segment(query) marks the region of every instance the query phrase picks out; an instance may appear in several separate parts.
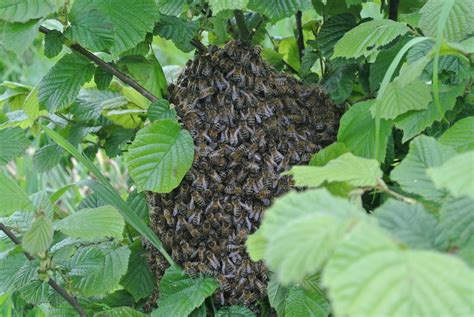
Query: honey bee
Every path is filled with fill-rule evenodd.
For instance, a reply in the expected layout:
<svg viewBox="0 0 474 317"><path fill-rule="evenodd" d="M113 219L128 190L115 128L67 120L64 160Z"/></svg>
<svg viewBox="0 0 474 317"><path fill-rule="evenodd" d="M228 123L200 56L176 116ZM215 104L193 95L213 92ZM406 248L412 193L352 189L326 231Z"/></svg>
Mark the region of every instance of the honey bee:
<svg viewBox="0 0 474 317"><path fill-rule="evenodd" d="M231 154L231 158L236 161L239 161L247 152L248 154L248 149L246 145L242 144L238 146L235 151Z"/></svg>
<svg viewBox="0 0 474 317"><path fill-rule="evenodd" d="M192 262L186 261L183 266L187 274L192 278L196 278L197 276L197 272L195 268L195 266Z"/></svg>
<svg viewBox="0 0 474 317"><path fill-rule="evenodd" d="M266 284L261 281L257 279L255 281L255 285L256 285L259 292L263 295L265 295L267 293L266 288Z"/></svg>
<svg viewBox="0 0 474 317"><path fill-rule="evenodd" d="M180 242L181 249L183 253L187 256L189 256L193 254L193 251L190 245L186 241L182 240Z"/></svg>
<svg viewBox="0 0 474 317"><path fill-rule="evenodd" d="M213 213L218 211L218 210L222 209L222 205L220 204L219 197L216 195L214 195L210 204L206 207L205 211Z"/></svg>
<svg viewBox="0 0 474 317"><path fill-rule="evenodd" d="M322 131L323 133L326 127L325 124L320 122L321 123L316 123L314 127L316 131L317 132L321 133Z"/></svg>
<svg viewBox="0 0 474 317"><path fill-rule="evenodd" d="M164 209L163 211L163 215L165 219L167 224L170 226L172 226L174 224L175 220L172 215L172 214L168 209Z"/></svg>
<svg viewBox="0 0 474 317"><path fill-rule="evenodd" d="M223 236L227 236L230 232L230 224L227 222L223 222L221 225L221 233Z"/></svg>
<svg viewBox="0 0 474 317"><path fill-rule="evenodd" d="M242 301L245 306L249 306L250 304L256 300L256 295L253 293L248 292L244 292L242 296Z"/></svg>
<svg viewBox="0 0 474 317"><path fill-rule="evenodd" d="M207 266L207 265L203 263L199 263L197 266L199 271L204 274L210 276L214 276L217 274L212 270Z"/></svg>
<svg viewBox="0 0 474 317"><path fill-rule="evenodd" d="M197 206L202 207L200 208L204 207L205 202L203 198L198 192L194 191L190 193L193 201L195 202Z"/></svg>
<svg viewBox="0 0 474 317"><path fill-rule="evenodd" d="M216 241L212 240L209 240L208 242L208 246L211 251L215 253L219 254L221 250L220 245L218 245Z"/></svg>
<svg viewBox="0 0 474 317"><path fill-rule="evenodd" d="M201 192L207 189L208 187L208 183L206 179L206 176L201 174L196 179L192 184L193 187L194 185L196 189Z"/></svg>
<svg viewBox="0 0 474 317"><path fill-rule="evenodd" d="M199 92L199 99L204 99L210 96L211 96L216 93L216 92L215 88L211 86L204 89Z"/></svg>
<svg viewBox="0 0 474 317"><path fill-rule="evenodd" d="M217 258L214 253L208 253L207 256L207 258L210 264L215 271L218 271L220 268L220 263L218 259Z"/></svg>
<svg viewBox="0 0 474 317"><path fill-rule="evenodd" d="M186 222L185 224L186 228L190 234L193 238L196 238L200 236L200 232L195 228L193 226Z"/></svg>
<svg viewBox="0 0 474 317"><path fill-rule="evenodd" d="M256 174L260 171L260 165L252 161L249 162L247 162L246 167L250 172L250 173L255 175Z"/></svg>
<svg viewBox="0 0 474 317"><path fill-rule="evenodd" d="M198 213L193 214L190 220L191 220L191 222L195 225L199 225L201 221L201 212L196 212Z"/></svg>
<svg viewBox="0 0 474 317"><path fill-rule="evenodd" d="M226 291L224 292L229 292L231 291L231 287L229 283L226 278L222 275L219 275L217 278L220 284L222 290Z"/></svg>

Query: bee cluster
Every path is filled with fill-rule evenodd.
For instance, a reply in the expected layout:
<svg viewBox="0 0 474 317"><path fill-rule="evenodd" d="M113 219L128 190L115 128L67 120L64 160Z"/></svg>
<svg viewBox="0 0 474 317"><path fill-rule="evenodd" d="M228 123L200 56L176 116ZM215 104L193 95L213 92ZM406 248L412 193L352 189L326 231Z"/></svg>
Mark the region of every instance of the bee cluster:
<svg viewBox="0 0 474 317"><path fill-rule="evenodd" d="M151 211L151 226L162 240L166 249L171 251L173 259L192 276L202 273L217 278L221 285L214 298L222 305L242 304L256 310L255 303L266 296L267 270L261 262L252 262L245 250L246 237L258 228L264 211L271 203L272 199L288 191L291 187L290 178L280 175L292 165L308 163L312 154L335 140L341 110L329 100L327 95L316 86L306 86L293 77L275 71L261 59L259 47L250 47L234 40L222 48L211 46L206 54L198 55L187 66L175 85L170 86L170 99L176 106L176 110L185 128L191 132L195 146L195 157L192 167L179 187L168 194L147 193ZM159 253L152 250L151 266L159 279L167 264Z"/></svg>

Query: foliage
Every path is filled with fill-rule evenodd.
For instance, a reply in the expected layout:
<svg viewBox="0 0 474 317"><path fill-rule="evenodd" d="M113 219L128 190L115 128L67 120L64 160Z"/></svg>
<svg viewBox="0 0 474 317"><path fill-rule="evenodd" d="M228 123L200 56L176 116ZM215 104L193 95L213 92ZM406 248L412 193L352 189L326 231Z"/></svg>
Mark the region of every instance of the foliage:
<svg viewBox="0 0 474 317"><path fill-rule="evenodd" d="M144 316L145 302L158 288L160 295L151 316L255 316L251 310L241 305L215 308L211 296L219 284L210 276L188 276L175 263L149 226L145 191L167 193L178 187L194 159L193 131L185 131L171 103L166 99L168 85L194 48L203 49L201 43L221 45L233 37L263 46L263 57L278 70L287 71L308 84L317 83L324 87L335 102L347 108L340 121L337 142L314 154L309 166L295 166L285 174L306 191L288 193L275 201L266 212L261 227L247 239L246 247L253 260L262 260L273 273L267 288L269 305L281 316L465 316L473 314L474 249L472 208L474 196L474 120L472 82L474 7L471 1L457 0L400 1L395 17L390 5L399 1L319 0L158 1L148 0L100 1L7 0L0 3L0 81L0 224L19 238L21 245L16 245L0 230L0 315L71 316L77 312L47 283L53 280L76 299L89 316ZM146 263L148 251L140 244L142 237L155 247L171 264L158 286Z"/></svg>

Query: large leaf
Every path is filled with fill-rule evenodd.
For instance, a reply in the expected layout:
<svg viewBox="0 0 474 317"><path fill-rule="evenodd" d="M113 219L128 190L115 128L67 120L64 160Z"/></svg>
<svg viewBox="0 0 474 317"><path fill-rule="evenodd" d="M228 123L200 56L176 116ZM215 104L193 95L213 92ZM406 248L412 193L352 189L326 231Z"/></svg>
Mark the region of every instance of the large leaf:
<svg viewBox="0 0 474 317"><path fill-rule="evenodd" d="M171 16L161 15L159 20L155 28L154 33L166 39L172 40L177 47L181 50L185 52L191 52L194 48L191 43L191 40L194 38L199 27L195 21L186 21L177 17Z"/></svg>
<svg viewBox="0 0 474 317"><path fill-rule="evenodd" d="M347 146L351 151L355 155L367 158L373 158L375 155L375 139L375 121L370 112L370 107L374 104L374 100L369 100L355 104L345 113L341 119L337 138L339 142ZM380 139L380 149L386 149L388 140L391 133L391 124L385 120L381 120ZM383 157L379 158L379 161L383 161L385 155L385 151L383 151Z"/></svg>
<svg viewBox="0 0 474 317"><path fill-rule="evenodd" d="M116 307L105 310L105 311L94 314L94 317L145 317L149 316L141 312L136 310L131 307L124 306L122 307Z"/></svg>
<svg viewBox="0 0 474 317"><path fill-rule="evenodd" d="M216 312L215 317L255 317L256 315L249 309L245 307L239 306L232 306L228 307L224 307L220 309Z"/></svg>
<svg viewBox="0 0 474 317"><path fill-rule="evenodd" d="M126 273L130 254L128 247L125 246L114 249L101 250L96 247L87 247L79 249L72 259L70 264L72 269L70 273L73 288L79 291L86 296L90 296L103 295L117 288L119 284L121 277Z"/></svg>
<svg viewBox="0 0 474 317"><path fill-rule="evenodd" d="M54 144L48 144L36 150L33 157L33 163L36 169L40 173L45 172L50 170L59 163L62 157L63 151L58 145Z"/></svg>
<svg viewBox="0 0 474 317"><path fill-rule="evenodd" d="M364 213L344 199L331 196L325 189L302 192L292 192L275 201L271 208L266 213L261 228L254 234L261 234L266 241L264 259L270 270L276 273L281 283L286 284L293 282L301 282L306 276L317 272L332 253L333 249L352 226L365 217Z"/></svg>
<svg viewBox="0 0 474 317"><path fill-rule="evenodd" d="M22 155L29 146L29 142L23 130L17 127L13 127L1 130L0 131L0 165L6 164L10 161L17 157Z"/></svg>
<svg viewBox="0 0 474 317"><path fill-rule="evenodd" d="M148 109L148 119L152 122L161 119L175 119L176 117L176 112L174 108L171 108L169 102L165 99L161 99L151 104Z"/></svg>
<svg viewBox="0 0 474 317"><path fill-rule="evenodd" d="M303 11L307 9L311 8L311 1L307 0L249 0L248 7L249 9L266 16L273 20L278 20L283 18L294 14L298 11Z"/></svg>
<svg viewBox="0 0 474 317"><path fill-rule="evenodd" d="M10 254L0 253L0 293L6 293L10 290L14 290L14 288L22 286L23 279L20 278L27 262L26 257L21 253L16 253ZM30 282L28 279L26 283Z"/></svg>
<svg viewBox="0 0 474 317"><path fill-rule="evenodd" d="M346 153L330 161L325 165L320 167L314 166L294 166L287 174L292 175L296 186L305 187L317 187L326 182L346 182L351 185L357 187L372 186L376 186L383 174L380 168L379 164L376 160L361 158L350 153Z"/></svg>
<svg viewBox="0 0 474 317"><path fill-rule="evenodd" d="M2 41L5 48L9 50L14 52L19 55L22 55L27 48L32 45L33 41L38 35L38 20L33 20L23 23L18 22L12 23L6 23L3 28Z"/></svg>
<svg viewBox="0 0 474 317"><path fill-rule="evenodd" d="M150 296L155 287L154 278L147 265L147 253L141 245L141 241L137 240L131 246L131 250L132 252L129 261L128 271L123 277L120 283L129 293L133 295L136 302L143 298Z"/></svg>
<svg viewBox="0 0 474 317"><path fill-rule="evenodd" d="M324 166L330 161L346 153L350 152L350 150L342 143L338 143L336 142L326 147L315 154L313 156L310 161L308 165L313 166Z"/></svg>
<svg viewBox="0 0 474 317"><path fill-rule="evenodd" d="M113 44L110 50L115 55L126 50L133 48L144 39L147 32L151 32L157 19L158 11L154 0L123 0L119 1L105 0L75 0L70 13L71 16L77 16L82 12L86 12L92 10L97 10L109 19L112 23L115 29L115 34Z"/></svg>
<svg viewBox="0 0 474 317"><path fill-rule="evenodd" d="M474 25L472 22L472 16L474 16L474 7L471 1L459 0L453 0L453 4L448 16L447 22L444 28L443 37L447 40L455 42L459 42L474 32ZM421 28L425 35L435 38L436 36L439 21L444 9L443 6L446 1L444 0L429 0L426 4L420 11L421 15L419 26Z"/></svg>
<svg viewBox="0 0 474 317"><path fill-rule="evenodd" d="M55 3L56 5L57 1L47 0L5 0L0 3L0 15L1 19L9 21L18 22L25 22L29 20L43 17L56 10Z"/></svg>
<svg viewBox="0 0 474 317"><path fill-rule="evenodd" d="M398 80L395 80L388 85L382 98L374 105L381 108L380 111L381 117L387 119L395 119L400 115L412 110L422 110L427 108L432 99L430 86L419 80L415 80L408 85L404 86L404 84ZM375 107L373 107L373 115L375 112Z"/></svg>
<svg viewBox="0 0 474 317"><path fill-rule="evenodd" d="M335 45L344 35L347 32L356 26L356 19L354 15L347 13L342 14L331 17L322 25L317 38L317 44L322 54L326 57L330 57L333 51Z"/></svg>
<svg viewBox="0 0 474 317"><path fill-rule="evenodd" d="M395 122L396 127L403 130L403 137L402 141L405 142L419 134L428 127L433 124L433 122L442 120L446 111L453 109L457 97L463 94L464 89L464 85L454 86L455 87L444 86L440 87L440 101L442 112L440 113L434 102L430 102L426 110L412 111L406 113L398 117Z"/></svg>
<svg viewBox="0 0 474 317"><path fill-rule="evenodd" d="M13 180L8 177L2 172L0 172L0 216L3 217L11 215L14 211L29 211L33 210L33 206L26 194Z"/></svg>
<svg viewBox="0 0 474 317"><path fill-rule="evenodd" d="M54 57L60 53L62 51L63 47L63 38L62 33L56 30L52 30L46 34L44 38L44 55L50 58Z"/></svg>
<svg viewBox="0 0 474 317"><path fill-rule="evenodd" d="M462 119L457 122L444 133L438 140L442 144L450 146L457 150L459 152L464 152L474 150L474 116L470 116Z"/></svg>
<svg viewBox="0 0 474 317"><path fill-rule="evenodd" d="M215 15L221 11L228 10L240 10L245 9L249 1L250 0L209 0L209 3L211 7L213 15Z"/></svg>
<svg viewBox="0 0 474 317"><path fill-rule="evenodd" d="M409 28L404 24L390 20L381 19L379 20L374 20L361 24L347 32L336 44L334 48L334 53L332 58L340 57L351 58L357 58L361 56L367 57L380 47L388 44L394 40L395 38L408 32Z"/></svg>
<svg viewBox="0 0 474 317"><path fill-rule="evenodd" d="M70 17L71 26L66 30L65 35L72 40L94 51L100 51L108 48L114 44L114 25L108 17L99 11L95 10L91 10L89 11L82 11L75 14L71 14Z"/></svg>
<svg viewBox="0 0 474 317"><path fill-rule="evenodd" d="M440 166L433 166L428 170L428 174L432 179L437 188L442 188L448 190L450 194L456 197L460 197L466 195L474 199L474 151L470 151L455 156L446 161Z"/></svg>
<svg viewBox="0 0 474 317"><path fill-rule="evenodd" d="M452 198L442 203L440 215L440 227L445 237L449 242L451 246L458 247L462 247L474 244L474 226L472 225L474 222L474 214L471 209L474 205L474 200L468 197L462 197L460 198Z"/></svg>
<svg viewBox="0 0 474 317"><path fill-rule="evenodd" d="M328 262L323 274L323 283L329 290L329 296L336 316L360 316L375 317L382 316L386 317L405 316L469 316L474 309L472 280L474 280L474 271L470 269L460 260L450 255L427 251L414 251L399 247L374 226L360 225L354 228L344 241L338 247Z"/></svg>
<svg viewBox="0 0 474 317"><path fill-rule="evenodd" d="M391 199L375 210L374 214L378 221L381 227L392 233L393 237L413 248L434 249L438 247L436 240L440 233L436 219L430 214L429 214L421 204L412 205L396 200Z"/></svg>
<svg viewBox="0 0 474 317"><path fill-rule="evenodd" d="M181 12L183 8L183 7L187 2L187 0L158 0L157 2L160 13L167 15L171 15L178 16Z"/></svg>
<svg viewBox="0 0 474 317"><path fill-rule="evenodd" d="M390 175L393 180L399 183L402 189L407 192L419 195L428 200L439 201L446 196L446 192L436 188L431 179L427 174L427 169L431 167L436 167L441 165L455 154L455 151L451 148L440 144L433 138L425 136L419 136L411 142L409 152L400 165L395 168Z"/></svg>
<svg viewBox="0 0 474 317"><path fill-rule="evenodd" d="M136 183L139 190L149 190L157 192L168 192L177 187L192 164L194 153L193 141L188 131L182 129L176 121L168 119L164 119L155 121L138 132L134 141L130 147L127 157L127 165L129 169L129 173Z"/></svg>
<svg viewBox="0 0 474 317"><path fill-rule="evenodd" d="M120 239L125 225L123 218L117 210L111 206L108 205L90 209L83 209L73 213L69 216L55 223L55 229L61 231L69 237L93 240L93 239L110 237Z"/></svg>
<svg viewBox="0 0 474 317"><path fill-rule="evenodd" d="M71 112L76 120L85 121L98 119L102 111L108 109L116 109L127 105L128 101L125 97L118 93L106 90L100 90L93 88L85 88L81 89L71 109Z"/></svg>
<svg viewBox="0 0 474 317"><path fill-rule="evenodd" d="M90 80L94 72L94 66L86 59L77 54L73 53L64 56L57 63L47 74L41 81L39 85L38 97L41 104L45 105L49 111L53 112L56 110L63 108L73 102L76 96L78 95L81 85Z"/></svg>
<svg viewBox="0 0 474 317"><path fill-rule="evenodd" d="M175 317L187 316L196 308L200 306L204 301L206 297L210 296L218 287L218 283L214 279L201 276L194 279L191 278L183 271L174 267L170 267L166 271L160 282L160 297L158 301L159 308L151 313L151 317L158 317L177 316Z"/></svg>
<svg viewBox="0 0 474 317"><path fill-rule="evenodd" d="M53 240L53 225L51 220L47 216L43 215L38 215L31 224L31 228L23 235L22 244L24 250L32 254L44 252L48 249L51 244Z"/></svg>

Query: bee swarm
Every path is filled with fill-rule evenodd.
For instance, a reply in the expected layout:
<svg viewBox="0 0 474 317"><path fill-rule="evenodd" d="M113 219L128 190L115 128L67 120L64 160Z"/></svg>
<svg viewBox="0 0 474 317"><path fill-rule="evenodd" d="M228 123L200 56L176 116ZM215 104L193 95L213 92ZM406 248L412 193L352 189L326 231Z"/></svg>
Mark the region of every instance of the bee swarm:
<svg viewBox="0 0 474 317"><path fill-rule="evenodd" d="M217 278L221 284L214 298L221 305L242 304L257 311L256 302L266 296L267 270L261 262L252 262L246 252L245 245L246 237L258 228L264 212L274 198L279 196L291 189L291 180L279 175L294 165L308 163L312 154L335 141L341 110L329 100L328 96L316 86L306 86L291 76L277 72L265 63L260 56L260 48L246 46L234 40L222 48L211 46L206 54L198 55L187 66L175 85L170 86L170 101L174 103L183 125L193 136L195 147L195 157L192 167L179 187L168 194L147 193L151 210L151 226L171 253L174 260L192 276L202 273ZM152 253L150 264L159 279L167 265L163 257L151 247Z"/></svg>

